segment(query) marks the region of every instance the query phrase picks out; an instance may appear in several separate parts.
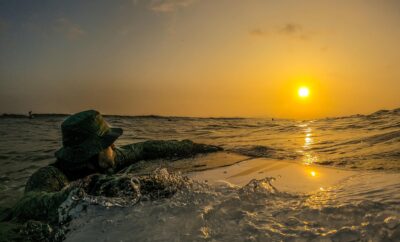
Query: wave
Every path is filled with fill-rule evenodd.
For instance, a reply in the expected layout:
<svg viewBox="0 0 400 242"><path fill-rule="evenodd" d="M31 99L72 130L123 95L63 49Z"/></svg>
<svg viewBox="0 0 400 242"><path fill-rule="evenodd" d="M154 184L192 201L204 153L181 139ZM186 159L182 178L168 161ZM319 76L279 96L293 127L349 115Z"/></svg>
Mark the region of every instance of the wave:
<svg viewBox="0 0 400 242"><path fill-rule="evenodd" d="M241 146L232 148L227 151L229 151L243 155L251 157L259 158L260 157L276 159L281 160L286 159L293 160L298 158L299 156L297 153L287 150L265 146L259 145L248 145L246 146Z"/></svg>
<svg viewBox="0 0 400 242"><path fill-rule="evenodd" d="M321 164L363 170L369 170L400 171L399 139L400 133L400 107L399 109L379 111L368 115L357 115L309 121L283 120L236 118L208 118L151 116L105 116L112 126L124 128L125 133L116 141L116 145L124 145L151 139L189 139L195 142L218 145L230 151L251 157L262 157L280 160L286 159L300 162L311 161ZM24 186L27 178L39 167L45 166L54 161L53 152L59 148L61 144L60 125L66 115L51 115L43 116L29 121L25 115L22 119L0 118L0 163L2 167L0 175L10 174L9 184L13 184L8 192L0 193L1 197L14 196L14 202L23 192L14 188ZM189 167L190 162L184 163L175 162L177 169ZM1 199L0 205L7 203L8 199Z"/></svg>
<svg viewBox="0 0 400 242"><path fill-rule="evenodd" d="M187 180L187 186L176 192L175 196L158 200L137 202L132 206L112 206L108 203L92 205L82 200L88 206L79 206L74 211L74 218L69 225L69 232L66 237L66 241L98 241L99 236L106 241L110 240L117 241L123 240L146 241L202 241L206 240L217 241L334 241L395 241L400 234L400 223L398 205L383 200L379 201L364 199L373 196L361 192L344 196L346 200L342 200L343 195L365 183L365 177L348 181L342 186L331 188L325 191L304 195L285 193L278 191L273 185L274 179L268 178L257 180L253 180L243 187L234 186L228 183L212 186L203 183ZM398 190L398 186L382 186L379 192L385 192L384 196Z"/></svg>

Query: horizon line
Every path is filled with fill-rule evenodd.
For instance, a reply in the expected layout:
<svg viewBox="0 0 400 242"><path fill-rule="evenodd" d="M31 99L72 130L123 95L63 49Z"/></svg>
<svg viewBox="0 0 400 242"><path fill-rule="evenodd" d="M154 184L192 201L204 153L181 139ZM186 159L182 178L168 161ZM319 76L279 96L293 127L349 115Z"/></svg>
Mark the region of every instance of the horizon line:
<svg viewBox="0 0 400 242"><path fill-rule="evenodd" d="M390 109L380 109L374 112L367 114L362 114L358 113L349 115L341 116L330 116L319 118L302 119L290 118L284 118L268 116L262 117L235 116L190 116L168 115L149 114L137 115L132 115L110 114L105 114L101 113L101 115L111 117L122 117L145 118L158 118L162 119L177 118L183 118L214 119L270 119L279 120L277 119L284 120L311 120L324 119L345 117L360 116L367 116L377 114L384 112L396 112L400 111L400 107L396 108ZM46 117L65 117L74 115L69 113L32 113L33 116ZM29 115L24 114L20 113L1 113L0 118L29 118Z"/></svg>

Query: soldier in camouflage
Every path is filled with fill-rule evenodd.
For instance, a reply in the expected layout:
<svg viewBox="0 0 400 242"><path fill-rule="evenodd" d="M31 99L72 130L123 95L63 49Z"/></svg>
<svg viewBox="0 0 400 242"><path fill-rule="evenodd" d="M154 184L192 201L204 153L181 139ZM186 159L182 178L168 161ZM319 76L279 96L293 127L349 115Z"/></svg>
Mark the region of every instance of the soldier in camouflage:
<svg viewBox="0 0 400 242"><path fill-rule="evenodd" d="M108 190L114 190L126 181L127 177L111 175L136 162L143 160L149 160L161 158L183 158L192 156L198 153L207 153L222 150L216 146L194 143L189 140L178 141L174 140L153 140L131 144L121 147L116 147L113 142L123 133L122 129L110 127L98 111L88 110L70 116L61 124L63 146L55 154L56 162L40 169L31 176L26 185L23 198L8 212L3 212L0 218L2 222L0 226L0 241L10 241L22 239L26 241L33 240L51 240L52 226L57 226L58 220L58 209L76 187L83 184L82 179L86 185L85 190L95 195L114 196L119 193L113 193L109 191L104 191L105 186ZM146 178L142 177L141 182L146 183Z"/></svg>

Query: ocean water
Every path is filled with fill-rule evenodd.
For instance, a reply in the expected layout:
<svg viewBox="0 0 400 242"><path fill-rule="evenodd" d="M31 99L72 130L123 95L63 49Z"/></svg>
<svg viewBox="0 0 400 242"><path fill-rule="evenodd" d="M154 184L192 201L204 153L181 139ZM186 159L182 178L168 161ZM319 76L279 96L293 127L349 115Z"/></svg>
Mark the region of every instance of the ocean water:
<svg viewBox="0 0 400 242"><path fill-rule="evenodd" d="M112 126L124 128L124 134L115 144L120 145L151 139L190 139L197 142L223 146L225 150L250 157L263 157L275 160L339 167L345 169L367 171L322 191L307 194L282 192L276 189L270 179L255 180L242 187L226 184L212 185L190 180L186 181L186 186L171 198L154 201L144 201L132 206L122 207L113 202L89 205L85 211L73 211L75 218L71 223L67 241L93 241L97 240L106 241L400 241L400 109L379 111L372 114L304 121L236 118L193 118L171 117L133 117L111 116L105 117ZM21 197L26 180L35 170L54 161L54 152L61 144L60 124L65 117L57 116L41 116L31 120L20 118L0 118L0 206L10 206ZM168 180L172 174L165 170L156 170ZM186 174L174 175L180 179Z"/></svg>

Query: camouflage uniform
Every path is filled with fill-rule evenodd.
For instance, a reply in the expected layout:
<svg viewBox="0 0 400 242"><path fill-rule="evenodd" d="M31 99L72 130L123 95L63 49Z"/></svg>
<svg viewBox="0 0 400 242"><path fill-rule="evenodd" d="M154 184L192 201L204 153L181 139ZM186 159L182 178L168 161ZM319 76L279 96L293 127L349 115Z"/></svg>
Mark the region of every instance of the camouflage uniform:
<svg viewBox="0 0 400 242"><path fill-rule="evenodd" d="M54 240L54 232L48 224L58 226L58 208L68 197L73 189L77 187L77 181L86 179L85 190L93 195L114 196L119 193L112 193L113 189L121 185L127 179L124 177L101 174L78 177L73 176L82 170L89 157L99 153L103 149L111 145L122 132L120 129L110 128L97 111L91 110L82 112L72 116L62 124L63 138L63 147L55 153L58 159L62 158L63 165L61 169L57 162L41 168L30 177L26 185L23 198L0 220L14 222L14 224L10 223L6 226L0 225L0 235L5 232L1 229L18 231L25 241L34 240ZM115 148L115 166L113 171L116 172L138 161L162 158L180 158L189 157L199 153L215 152L222 149L215 146L194 143L189 140L178 141L174 140L151 140ZM95 140L94 144L87 141L87 134L80 134L81 130L90 130L94 129L97 136L90 138ZM22 239L15 234L11 236L0 238L0 241L17 240ZM82 115L86 120L88 115L91 119L90 124L82 128ZM72 128L68 131L68 124L72 123ZM140 180L145 184L148 181L144 178ZM25 223L22 228L16 224ZM78 123L74 118L78 115ZM80 130L75 129L77 125ZM74 142L70 143L72 138ZM108 137L104 138L108 133Z"/></svg>
<svg viewBox="0 0 400 242"><path fill-rule="evenodd" d="M13 210L13 216L23 221L29 219L34 219L39 221L54 222L58 219L57 210L59 206L68 196L73 186L68 186L71 181L60 169L53 165L49 165L38 170L29 179L25 188L25 195L18 203ZM116 155L116 170L119 170L141 160L148 160L160 158L179 158L190 157L197 153L203 153L217 151L218 147L194 143L189 140L178 141L172 140L167 141L155 140L132 144L115 149Z"/></svg>

